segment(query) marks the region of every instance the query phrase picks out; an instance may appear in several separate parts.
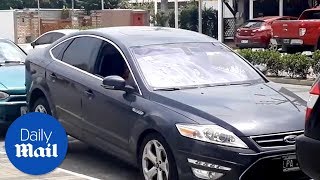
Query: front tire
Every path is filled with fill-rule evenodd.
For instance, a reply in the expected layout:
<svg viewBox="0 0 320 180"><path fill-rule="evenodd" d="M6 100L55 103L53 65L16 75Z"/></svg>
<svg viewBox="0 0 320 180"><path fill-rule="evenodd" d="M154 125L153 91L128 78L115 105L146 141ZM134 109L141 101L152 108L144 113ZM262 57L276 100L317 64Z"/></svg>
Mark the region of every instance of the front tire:
<svg viewBox="0 0 320 180"><path fill-rule="evenodd" d="M141 145L139 154L140 168L145 180L177 180L178 178L176 164L173 155L169 146L161 135L157 134L151 134L146 136Z"/></svg>
<svg viewBox="0 0 320 180"><path fill-rule="evenodd" d="M41 97L37 99L34 104L32 108L32 112L37 112L44 113L50 115L51 115L51 110L48 103L46 99L42 97Z"/></svg>

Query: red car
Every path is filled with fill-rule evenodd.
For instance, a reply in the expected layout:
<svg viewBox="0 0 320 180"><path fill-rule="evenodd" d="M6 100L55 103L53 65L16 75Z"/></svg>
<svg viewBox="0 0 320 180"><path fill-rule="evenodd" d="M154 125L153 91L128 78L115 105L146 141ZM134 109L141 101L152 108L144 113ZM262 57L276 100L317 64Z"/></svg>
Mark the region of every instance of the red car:
<svg viewBox="0 0 320 180"><path fill-rule="evenodd" d="M279 21L272 24L273 34L273 38L277 44L282 46L283 51L290 53L300 52L302 51L309 50L314 51L312 50L320 49L320 28L319 30L320 22L320 6L315 8L307 9L301 14L298 20L292 21Z"/></svg>
<svg viewBox="0 0 320 180"><path fill-rule="evenodd" d="M250 20L244 23L241 27L237 29L234 40L237 47L242 48L269 48L272 31L271 25L274 21L279 20L294 20L298 19L296 17L284 16L268 16L264 17L261 17Z"/></svg>

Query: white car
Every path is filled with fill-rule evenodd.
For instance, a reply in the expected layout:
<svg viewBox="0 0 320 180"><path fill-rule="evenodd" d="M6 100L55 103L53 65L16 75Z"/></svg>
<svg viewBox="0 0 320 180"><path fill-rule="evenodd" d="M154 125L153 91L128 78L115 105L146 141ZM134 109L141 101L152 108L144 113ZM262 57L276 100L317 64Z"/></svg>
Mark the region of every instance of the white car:
<svg viewBox="0 0 320 180"><path fill-rule="evenodd" d="M57 30L49 31L43 34L29 44L20 44L20 48L21 47L27 52L33 49L38 48L42 48L46 47L51 44L55 41L66 35L79 31L79 29L59 29L61 30Z"/></svg>

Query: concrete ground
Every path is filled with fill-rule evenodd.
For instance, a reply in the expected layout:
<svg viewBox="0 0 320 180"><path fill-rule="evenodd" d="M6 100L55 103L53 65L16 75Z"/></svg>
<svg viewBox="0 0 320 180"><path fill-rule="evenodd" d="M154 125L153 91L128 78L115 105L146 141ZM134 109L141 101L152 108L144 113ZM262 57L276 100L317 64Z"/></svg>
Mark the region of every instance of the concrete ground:
<svg viewBox="0 0 320 180"><path fill-rule="evenodd" d="M77 140L70 138L69 143L69 149L68 154L65 160L62 164L59 169L46 176L39 177L29 176L21 173L12 166L7 159L4 153L5 152L3 147L4 143L3 138L0 142L0 179L13 179L11 178L20 179L45 179L43 178L52 179L90 179L123 180L138 180L143 179L139 174L138 170L110 155L94 149L89 147L85 144L82 143ZM284 87L294 92L301 97L306 100L308 99L308 92L311 86L303 86L284 84L280 84Z"/></svg>

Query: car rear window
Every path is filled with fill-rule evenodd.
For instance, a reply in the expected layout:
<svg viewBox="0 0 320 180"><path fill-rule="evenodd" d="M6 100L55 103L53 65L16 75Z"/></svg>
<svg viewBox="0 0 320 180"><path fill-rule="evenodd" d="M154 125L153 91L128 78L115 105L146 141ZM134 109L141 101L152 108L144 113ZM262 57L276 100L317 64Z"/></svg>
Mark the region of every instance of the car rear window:
<svg viewBox="0 0 320 180"><path fill-rule="evenodd" d="M317 11L313 10L311 11L305 11L302 15L300 19L320 19L320 11Z"/></svg>
<svg viewBox="0 0 320 180"><path fill-rule="evenodd" d="M264 21L252 20L250 21L246 21L248 22L244 23L242 27L247 28L260 28L264 23Z"/></svg>

